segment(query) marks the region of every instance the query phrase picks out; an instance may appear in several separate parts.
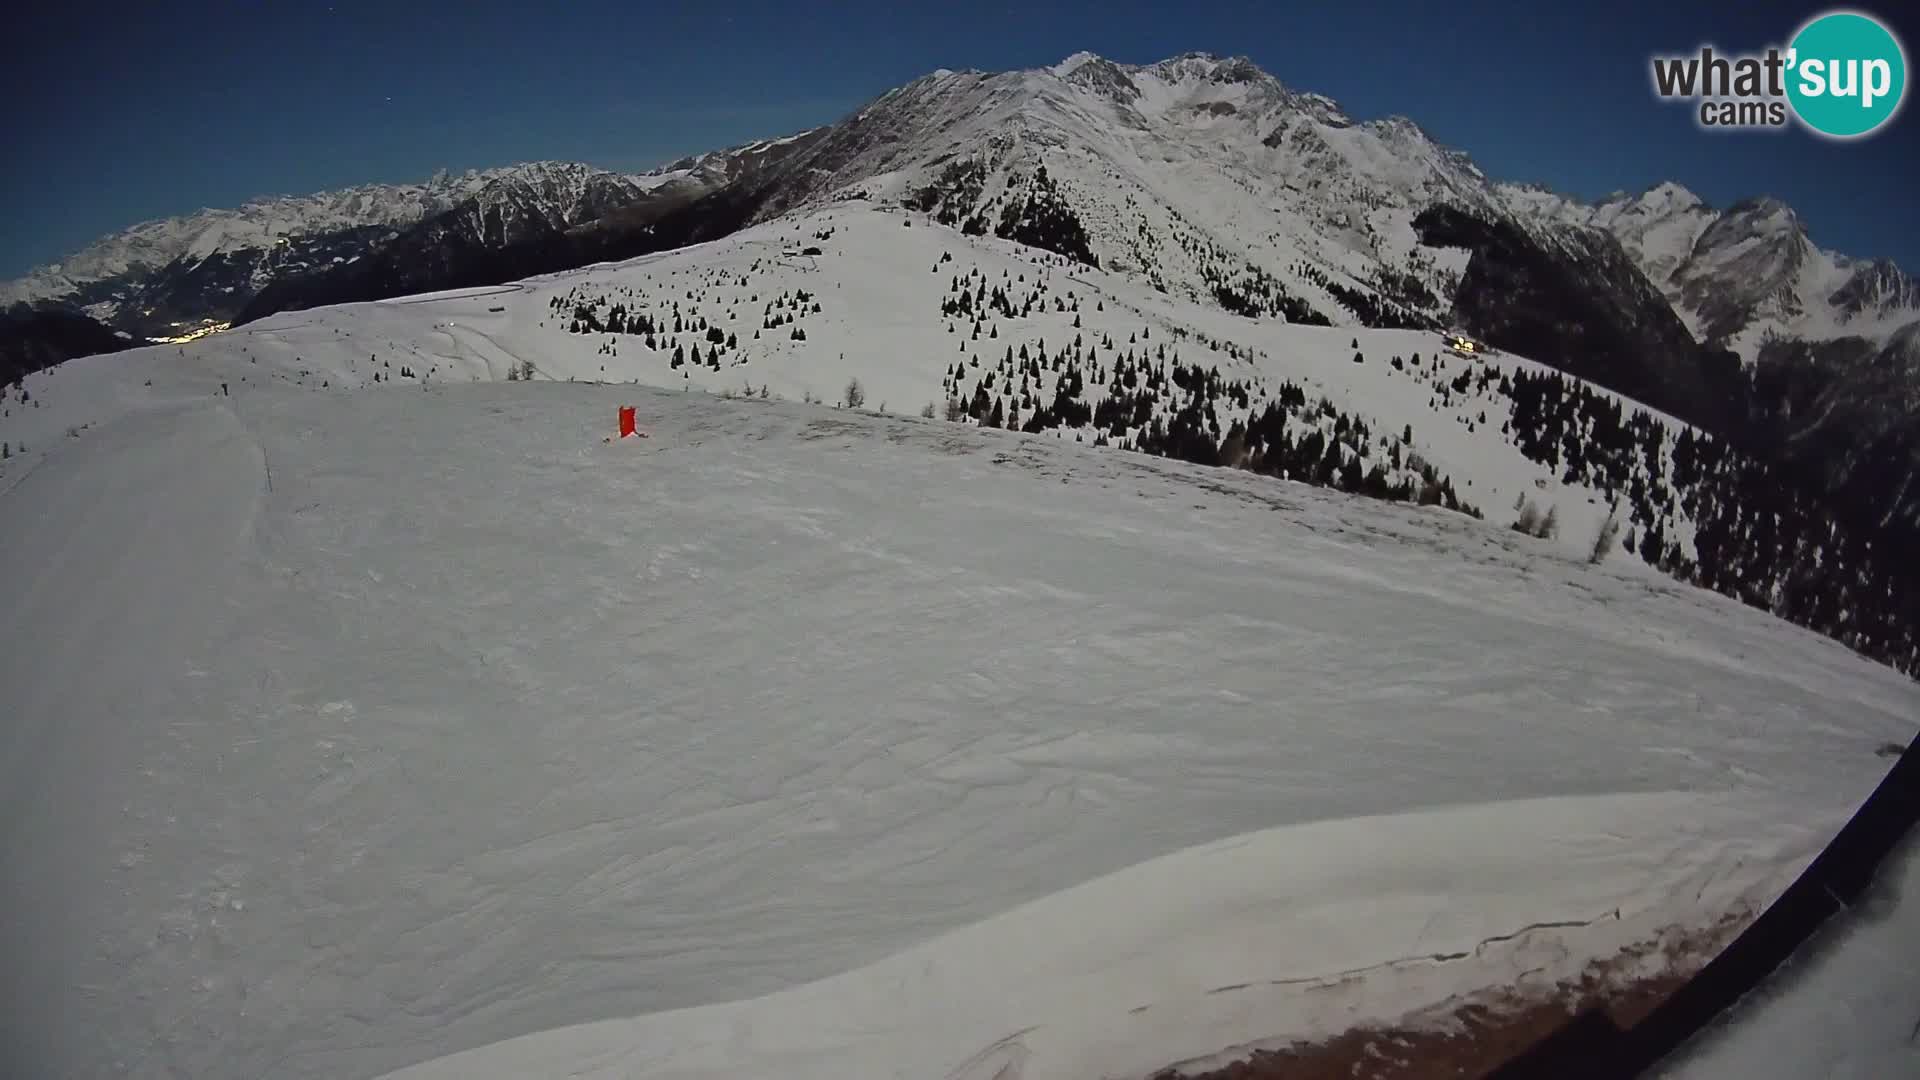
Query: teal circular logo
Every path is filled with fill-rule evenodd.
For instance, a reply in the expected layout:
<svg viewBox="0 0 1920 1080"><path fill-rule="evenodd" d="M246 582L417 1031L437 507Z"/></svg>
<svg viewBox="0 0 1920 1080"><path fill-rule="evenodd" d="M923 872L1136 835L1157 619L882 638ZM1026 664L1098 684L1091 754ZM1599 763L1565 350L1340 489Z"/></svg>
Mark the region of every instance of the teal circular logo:
<svg viewBox="0 0 1920 1080"><path fill-rule="evenodd" d="M1905 57L1901 45L1888 28L1874 18L1860 13L1841 11L1818 16L1802 27L1790 43L1786 92L1792 108L1802 122L1818 134L1845 140L1865 135L1887 123L1901 107L1905 87Z"/></svg>

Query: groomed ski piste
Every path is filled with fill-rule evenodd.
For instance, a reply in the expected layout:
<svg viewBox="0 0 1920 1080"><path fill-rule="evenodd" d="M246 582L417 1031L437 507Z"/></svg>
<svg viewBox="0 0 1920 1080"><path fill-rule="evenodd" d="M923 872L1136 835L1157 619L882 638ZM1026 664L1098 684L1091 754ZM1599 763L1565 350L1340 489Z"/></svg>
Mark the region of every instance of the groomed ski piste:
<svg viewBox="0 0 1920 1080"><path fill-rule="evenodd" d="M1430 406L1432 387L1380 360L1438 348L1427 334L1257 323L883 210L842 206L693 249L499 288L282 315L193 343L84 359L32 377L0 421L11 455L0 469L0 713L4 732L5 1042L31 1075L1135 1078L1251 1048L1415 1021L1492 992L1542 992L1623 955L1645 976L1694 963L1794 878L1884 774L1920 703L1915 684L1820 637L1616 555L1592 566L1585 551L1604 507L1528 463L1490 424ZM916 416L964 348L937 312L951 276L973 268L1074 289L1081 311L997 328L1000 348L1138 331L1237 342L1246 378L1292 379L1414 443L1489 520L1091 445ZM720 371L567 328L553 298L621 289L724 313L723 289L740 289ZM1494 516L1524 494L1561 507L1560 539L1522 537ZM803 288L821 305L775 333L759 303ZM863 410L813 404L855 377L867 388ZM645 438L609 441L621 405L636 406Z"/></svg>

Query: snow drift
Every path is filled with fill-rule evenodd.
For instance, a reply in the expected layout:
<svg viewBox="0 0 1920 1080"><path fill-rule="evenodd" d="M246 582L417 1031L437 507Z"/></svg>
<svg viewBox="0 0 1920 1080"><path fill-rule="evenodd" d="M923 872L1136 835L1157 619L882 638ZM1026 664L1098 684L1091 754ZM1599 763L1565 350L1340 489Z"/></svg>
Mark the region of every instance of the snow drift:
<svg viewBox="0 0 1920 1080"><path fill-rule="evenodd" d="M950 1080L1042 1080L1143 1076L1172 1061L1221 1055L1222 1049L1261 1039L1322 1039L1363 1024L1390 1024L1425 1008L1494 987L1526 992L1578 977L1585 961L1757 902L1792 862L1811 856L1825 827L1769 824L1781 808L1675 793L1521 801L1302 825L1235 837L1160 858L1042 899L852 973L755 1000L564 1029L456 1055L395 1074L395 1080L472 1077L940 1077Z"/></svg>

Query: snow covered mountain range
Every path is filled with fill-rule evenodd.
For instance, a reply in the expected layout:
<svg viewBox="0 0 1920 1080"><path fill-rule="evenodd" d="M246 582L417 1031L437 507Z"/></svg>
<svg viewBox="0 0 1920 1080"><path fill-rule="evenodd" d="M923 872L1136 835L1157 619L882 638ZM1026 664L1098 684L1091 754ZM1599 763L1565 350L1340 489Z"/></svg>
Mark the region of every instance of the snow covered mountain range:
<svg viewBox="0 0 1920 1080"><path fill-rule="evenodd" d="M1789 207L1761 198L1716 211L1673 183L1591 204L1495 179L1403 117L1357 122L1327 97L1289 87L1247 60L1193 53L1139 66L1081 53L1049 67L1014 72L937 71L879 97L839 122L793 135L691 157L639 177L555 162L436 179L428 184L280 200L139 227L10 287L3 299L80 306L134 336L166 337L201 321L251 321L272 312L497 283L714 240L753 224L850 198L916 210L967 235L994 235L1137 280L1163 294L1262 321L1426 330L1452 325L1691 422L1790 468L1801 481L1833 497L1849 518L1920 535L1920 288L1892 263L1858 261L1816 248Z"/></svg>
<svg viewBox="0 0 1920 1080"><path fill-rule="evenodd" d="M443 172L419 184L369 185L309 195L260 198L232 210L205 209L188 216L147 222L99 240L68 258L0 286L0 309L17 305L70 307L137 338L172 337L208 323L231 320L259 292L274 282L354 263L430 220L442 220L498 247L520 241L534 228L569 228L713 179L692 168L633 177L576 163L536 162L454 175Z"/></svg>
<svg viewBox="0 0 1920 1080"><path fill-rule="evenodd" d="M1792 338L1819 340L1854 335L1885 341L1920 318L1920 287L1890 260L1859 260L1815 246L1793 208L1772 197L1754 197L1717 211L1682 186L1669 181L1636 195L1620 193L1596 204L1579 203L1532 186L1501 185L1500 192L1516 211L1567 224L1602 228L1616 237L1651 281L1664 292L1701 340L1725 341L1750 360L1769 339Z"/></svg>
<svg viewBox="0 0 1920 1080"><path fill-rule="evenodd" d="M1499 183L1401 116L1356 124L1330 98L1289 88L1245 59L1190 53L1149 65L1125 65L1083 52L1048 68L999 73L939 71L890 92L838 123L796 135L683 159L637 177L574 163L544 162L255 202L136 226L0 288L0 305L56 303L78 307L137 336L232 314L270 283L350 265L432 219L450 214L459 232L491 250L510 247L549 231L635 220L639 208L731 187L754 196L753 219L764 219L852 185L868 185L875 198L930 198L944 214L989 226L1033 191L1042 164L1085 234L1087 252L1111 268L1139 272L1160 285L1198 295L1255 290L1248 304L1291 302L1294 312L1343 324L1394 318L1446 322L1465 267L1464 250L1423 242L1415 217L1431 206L1448 205L1524 226L1545 241L1567 244L1574 230L1597 229L1611 235L1697 339L1728 344L1751 362L1765 339L1863 336L1881 343L1920 317L1920 288L1889 261L1864 262L1815 247L1790 207L1763 197L1716 211L1676 183L1590 205L1534 187Z"/></svg>

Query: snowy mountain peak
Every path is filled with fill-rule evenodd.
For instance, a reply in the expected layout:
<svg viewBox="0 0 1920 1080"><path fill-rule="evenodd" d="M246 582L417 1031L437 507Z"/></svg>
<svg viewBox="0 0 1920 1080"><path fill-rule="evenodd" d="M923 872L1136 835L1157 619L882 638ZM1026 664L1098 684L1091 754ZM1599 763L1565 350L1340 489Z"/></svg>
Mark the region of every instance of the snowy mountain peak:
<svg viewBox="0 0 1920 1080"><path fill-rule="evenodd" d="M1363 127L1385 141L1410 147L1426 145L1437 145L1437 140L1416 122L1405 116L1394 115L1366 122ZM1321 98L1329 104L1334 104L1328 99Z"/></svg>
<svg viewBox="0 0 1920 1080"><path fill-rule="evenodd" d="M1209 51L1189 50L1144 66L1149 70L1160 72L1181 72L1207 74L1223 61L1221 57Z"/></svg>
<svg viewBox="0 0 1920 1080"><path fill-rule="evenodd" d="M1083 87L1123 105L1135 102L1142 96L1142 92L1131 76L1126 67L1090 53L1079 53L1051 70L1057 77L1070 84Z"/></svg>
<svg viewBox="0 0 1920 1080"><path fill-rule="evenodd" d="M1679 214L1698 209L1710 209L1699 196L1683 185L1672 181L1663 181L1636 193L1616 190L1594 205L1595 211L1602 216L1613 216L1631 214L1643 217Z"/></svg>
<svg viewBox="0 0 1920 1080"><path fill-rule="evenodd" d="M1638 201L1644 206L1663 206L1674 213L1705 206L1704 201L1692 191L1680 184L1671 181L1667 181L1655 185L1643 192Z"/></svg>
<svg viewBox="0 0 1920 1080"><path fill-rule="evenodd" d="M1756 360L1762 343L1773 338L1825 339L1850 335L1884 343L1901 327L1920 320L1920 293L1910 278L1890 263L1868 263L1817 247L1793 207L1773 196L1751 196L1718 210L1683 185L1668 180L1636 194L1619 191L1594 204L1566 197L1534 185L1502 184L1497 189L1507 208L1525 220L1599 228L1613 235L1653 284L1660 288L1697 338L1729 347L1748 361Z"/></svg>
<svg viewBox="0 0 1920 1080"><path fill-rule="evenodd" d="M1245 56L1234 56L1218 63L1215 68L1215 76L1223 82L1241 82L1278 81Z"/></svg>
<svg viewBox="0 0 1920 1080"><path fill-rule="evenodd" d="M1079 51L1047 69L1056 76L1064 78L1088 63L1105 60L1095 53L1087 51Z"/></svg>
<svg viewBox="0 0 1920 1080"><path fill-rule="evenodd" d="M1739 200L1727 209L1726 216L1730 218L1741 218L1752 228L1779 231L1796 230L1800 228L1797 213L1784 202L1772 196L1762 195Z"/></svg>
<svg viewBox="0 0 1920 1080"><path fill-rule="evenodd" d="M1169 82L1200 81L1225 84L1230 83L1270 83L1277 87L1279 82L1245 56L1221 57L1209 52L1187 52L1147 66L1143 70Z"/></svg>
<svg viewBox="0 0 1920 1080"><path fill-rule="evenodd" d="M1140 87L1141 79L1180 96L1190 97L1207 87L1218 89L1237 85L1264 87L1277 92L1280 88L1279 81L1244 56L1223 57L1207 52L1188 52L1149 64L1121 64L1092 52L1080 51L1053 65L1022 74L1030 76L1048 76L1088 90L1127 106L1150 95Z"/></svg>
<svg viewBox="0 0 1920 1080"><path fill-rule="evenodd" d="M1829 302L1849 317L1920 308L1920 285L1890 260L1882 258L1866 262L1851 263L1852 274L1843 285L1829 296ZM1902 329L1910 331L1920 329L1920 318Z"/></svg>

